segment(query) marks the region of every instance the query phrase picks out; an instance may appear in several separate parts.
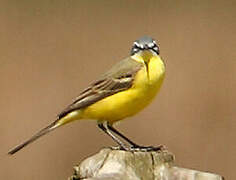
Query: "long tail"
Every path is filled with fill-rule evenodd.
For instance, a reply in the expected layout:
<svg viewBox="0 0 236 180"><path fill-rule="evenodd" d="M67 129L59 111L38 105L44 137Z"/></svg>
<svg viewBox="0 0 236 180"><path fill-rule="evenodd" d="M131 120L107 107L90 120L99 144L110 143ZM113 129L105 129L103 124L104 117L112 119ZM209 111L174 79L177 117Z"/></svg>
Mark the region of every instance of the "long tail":
<svg viewBox="0 0 236 180"><path fill-rule="evenodd" d="M20 150L29 144L33 142L42 136L50 132L60 126L60 125L57 124L56 121L52 123L48 126L44 128L37 133L29 139L21 144L20 144L8 152L9 155L12 155Z"/></svg>

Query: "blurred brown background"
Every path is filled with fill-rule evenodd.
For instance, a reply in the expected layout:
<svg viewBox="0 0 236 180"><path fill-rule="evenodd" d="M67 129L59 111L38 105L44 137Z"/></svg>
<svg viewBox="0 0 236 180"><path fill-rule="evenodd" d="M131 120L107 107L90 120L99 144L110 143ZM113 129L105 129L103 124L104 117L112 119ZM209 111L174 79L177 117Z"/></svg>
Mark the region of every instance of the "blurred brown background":
<svg viewBox="0 0 236 180"><path fill-rule="evenodd" d="M1 1L0 12L0 110L1 114L0 139L1 144L0 153L0 179L17 179L21 180L44 179L52 180L65 179L72 174L72 167L86 157L97 152L100 148L115 144L98 129L93 121L78 121L61 128L29 146L12 157L6 155L8 150L32 135L53 120L60 111L83 89L98 76L108 69L116 62L129 55L129 51L133 41L143 35L147 34L157 39L161 48L161 55L166 62L167 74L166 79L159 95L153 103L141 113L118 125L119 129L132 139L142 144L149 145L165 144L176 156L176 165L184 167L213 172L222 175L227 179L235 179L236 147L235 143L236 135L236 109L236 35L236 0L220 1L212 0L200 1L188 0L172 1L168 0L148 1L88 1L70 0L56 1L52 0L32 1L23 0L19 1Z"/></svg>

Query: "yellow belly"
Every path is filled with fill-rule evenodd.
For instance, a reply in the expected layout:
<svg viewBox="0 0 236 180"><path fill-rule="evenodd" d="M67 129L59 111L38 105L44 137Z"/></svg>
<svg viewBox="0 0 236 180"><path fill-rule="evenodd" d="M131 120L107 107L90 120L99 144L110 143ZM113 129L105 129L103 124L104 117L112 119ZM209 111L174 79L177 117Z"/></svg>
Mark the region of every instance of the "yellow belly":
<svg viewBox="0 0 236 180"><path fill-rule="evenodd" d="M153 99L157 93L160 88L163 81L165 72L165 68L163 63L160 57L155 57L150 60L149 65L149 76L147 73L145 66L137 73L133 85L130 89L126 90L105 98L99 101L94 104L89 106L80 112L80 116L83 120L84 118L89 119L95 119L99 121L103 121L105 120L111 123L115 123L114 122L125 118L133 115L140 111L150 103Z"/></svg>

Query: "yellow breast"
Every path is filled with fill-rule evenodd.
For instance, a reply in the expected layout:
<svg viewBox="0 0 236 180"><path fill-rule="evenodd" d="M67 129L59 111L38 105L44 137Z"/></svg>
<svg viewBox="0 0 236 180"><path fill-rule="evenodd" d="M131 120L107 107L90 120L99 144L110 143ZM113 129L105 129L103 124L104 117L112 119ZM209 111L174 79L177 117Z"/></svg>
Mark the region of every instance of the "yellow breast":
<svg viewBox="0 0 236 180"><path fill-rule="evenodd" d="M89 106L83 110L81 117L84 118L95 119L99 121L107 120L111 123L126 118L126 117L134 115L148 105L153 99L157 93L160 88L164 78L165 70L164 64L159 56L155 56L150 59L148 66L148 75L147 73L147 69L144 64L143 67L136 75L133 85L130 89L126 90L105 98Z"/></svg>

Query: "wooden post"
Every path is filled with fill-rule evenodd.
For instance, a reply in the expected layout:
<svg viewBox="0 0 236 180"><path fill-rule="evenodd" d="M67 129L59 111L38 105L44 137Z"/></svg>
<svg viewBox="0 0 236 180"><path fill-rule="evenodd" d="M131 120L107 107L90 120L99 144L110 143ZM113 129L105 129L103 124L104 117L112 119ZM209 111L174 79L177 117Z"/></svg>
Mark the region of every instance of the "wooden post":
<svg viewBox="0 0 236 180"><path fill-rule="evenodd" d="M79 165L74 167L74 175L67 180L77 180L81 179L86 180L223 180L223 177L215 174L197 171L183 168L175 167L174 164L174 155L167 151L149 152L130 152L119 150L113 150L108 148L104 148L98 153L86 159Z"/></svg>

